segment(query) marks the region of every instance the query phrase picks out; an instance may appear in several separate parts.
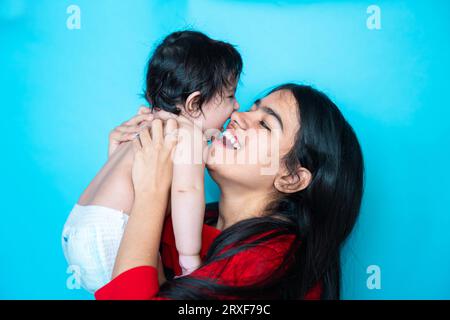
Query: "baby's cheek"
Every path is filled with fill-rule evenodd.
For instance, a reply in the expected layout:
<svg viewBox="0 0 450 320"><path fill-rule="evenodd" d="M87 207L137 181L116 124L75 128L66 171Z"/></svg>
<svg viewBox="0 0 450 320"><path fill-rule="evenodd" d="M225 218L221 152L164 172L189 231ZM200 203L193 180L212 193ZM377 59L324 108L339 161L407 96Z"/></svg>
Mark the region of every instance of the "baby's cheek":
<svg viewBox="0 0 450 320"><path fill-rule="evenodd" d="M220 117L218 117L218 121L220 126L223 126L224 124L231 115L231 111L225 110L224 111L223 110L221 114L220 112Z"/></svg>
<svg viewBox="0 0 450 320"><path fill-rule="evenodd" d="M226 115L225 119L226 118L225 120L229 118L233 112L234 110L234 106L231 104L226 108L227 112L226 110Z"/></svg>

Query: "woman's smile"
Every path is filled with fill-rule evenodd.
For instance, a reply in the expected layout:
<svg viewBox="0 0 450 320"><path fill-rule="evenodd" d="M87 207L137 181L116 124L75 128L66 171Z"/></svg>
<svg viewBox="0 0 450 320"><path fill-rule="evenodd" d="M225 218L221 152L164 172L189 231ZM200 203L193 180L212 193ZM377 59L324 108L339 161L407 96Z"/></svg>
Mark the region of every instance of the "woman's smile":
<svg viewBox="0 0 450 320"><path fill-rule="evenodd" d="M237 137L232 131L232 129L226 129L222 134L223 138L222 139L223 142L226 147L235 149L239 150L240 149L240 145L239 141Z"/></svg>
<svg viewBox="0 0 450 320"><path fill-rule="evenodd" d="M226 129L218 135L217 136L213 136L211 140L213 144L214 143L217 144L231 150L240 150L242 145L239 138L237 136L232 130L233 129Z"/></svg>

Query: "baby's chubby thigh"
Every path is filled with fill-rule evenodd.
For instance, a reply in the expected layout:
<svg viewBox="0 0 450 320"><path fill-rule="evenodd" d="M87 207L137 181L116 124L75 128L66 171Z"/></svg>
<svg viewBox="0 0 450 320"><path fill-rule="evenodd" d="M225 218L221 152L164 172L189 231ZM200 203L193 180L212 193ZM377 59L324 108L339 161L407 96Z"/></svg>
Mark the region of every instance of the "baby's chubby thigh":
<svg viewBox="0 0 450 320"><path fill-rule="evenodd" d="M78 204L84 206L95 205L102 206L121 211L127 214L130 212L134 201L134 190L131 175L134 153L132 143L123 143L110 158L87 188L79 199Z"/></svg>

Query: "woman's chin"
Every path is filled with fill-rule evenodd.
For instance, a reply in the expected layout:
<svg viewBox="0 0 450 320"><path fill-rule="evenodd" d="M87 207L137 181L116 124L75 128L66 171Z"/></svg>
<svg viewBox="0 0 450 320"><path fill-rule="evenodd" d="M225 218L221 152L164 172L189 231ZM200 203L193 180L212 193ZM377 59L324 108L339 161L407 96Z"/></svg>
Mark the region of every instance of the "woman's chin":
<svg viewBox="0 0 450 320"><path fill-rule="evenodd" d="M206 169L215 171L217 170L221 171L225 170L232 171L238 171L249 165L246 160L246 157L244 157L244 149L235 149L231 147L225 145L219 141L213 141L208 147L205 159Z"/></svg>

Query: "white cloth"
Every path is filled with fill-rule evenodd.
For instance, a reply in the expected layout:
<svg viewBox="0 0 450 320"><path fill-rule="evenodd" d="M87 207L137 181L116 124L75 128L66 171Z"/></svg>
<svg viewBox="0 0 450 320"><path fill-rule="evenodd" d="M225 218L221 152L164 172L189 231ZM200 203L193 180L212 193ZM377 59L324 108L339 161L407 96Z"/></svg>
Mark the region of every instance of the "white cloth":
<svg viewBox="0 0 450 320"><path fill-rule="evenodd" d="M62 236L62 244L65 257L72 269L79 270L80 285L89 292L93 293L111 280L111 276L120 243L128 220L128 216L122 212L117 210L101 206L83 206L76 204L72 210L64 226Z"/></svg>

